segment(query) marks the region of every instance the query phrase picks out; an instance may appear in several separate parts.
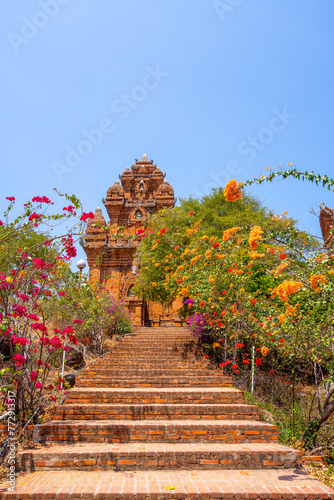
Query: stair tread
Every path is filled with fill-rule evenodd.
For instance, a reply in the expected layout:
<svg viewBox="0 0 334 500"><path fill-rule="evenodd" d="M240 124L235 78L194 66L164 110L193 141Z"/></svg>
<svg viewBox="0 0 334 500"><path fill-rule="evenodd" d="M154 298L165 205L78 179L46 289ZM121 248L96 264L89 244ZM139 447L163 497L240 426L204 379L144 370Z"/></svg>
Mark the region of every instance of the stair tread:
<svg viewBox="0 0 334 500"><path fill-rule="evenodd" d="M239 444L203 443L199 442L197 443L89 443L69 444L46 446L37 449L21 451L17 453L17 457L21 457L25 455L43 456L55 454L59 457L61 455L72 455L89 454L93 455L105 453L118 453L126 455L133 453L195 453L199 452L212 453L231 453L252 452L256 453L263 452L269 452L294 453L301 454L301 453L287 446L277 443L245 443Z"/></svg>
<svg viewBox="0 0 334 500"><path fill-rule="evenodd" d="M160 392L167 393L188 393L186 392L202 393L207 392L205 393L215 392L230 393L230 392L242 394L242 391L236 388L232 387L205 387L201 388L195 387L194 388L188 387L182 388L166 387L160 388L160 387L126 388L112 388L90 387L84 388L76 387L68 391L69 394L73 394L77 392L88 393L103 392L132 393L136 393L140 392L149 393L162 393Z"/></svg>
<svg viewBox="0 0 334 500"><path fill-rule="evenodd" d="M89 499L104 498L133 498L138 497L145 498L170 499L174 494L179 499L187 499L191 497L230 499L252 498L260 500L271 498L281 499L306 498L334 498L334 491L303 471L290 469L284 470L266 470L265 475L262 470L153 470L142 471L37 471L18 477L15 492L8 491L9 483L0 486L0 497L6 499L13 498L37 498L50 499L61 498L65 500L81 498Z"/></svg>
<svg viewBox="0 0 334 500"><path fill-rule="evenodd" d="M190 419L176 420L160 420L156 421L152 420L141 420L115 419L98 420L90 419L89 421L85 421L73 419L67 420L52 420L51 422L40 424L39 428L52 425L53 426L59 425L66 426L87 427L92 426L113 426L150 427L152 428L165 426L166 427L208 427L212 426L217 427L231 427L235 428L254 427L265 429L276 429L275 425L257 420L228 420L194 420Z"/></svg>

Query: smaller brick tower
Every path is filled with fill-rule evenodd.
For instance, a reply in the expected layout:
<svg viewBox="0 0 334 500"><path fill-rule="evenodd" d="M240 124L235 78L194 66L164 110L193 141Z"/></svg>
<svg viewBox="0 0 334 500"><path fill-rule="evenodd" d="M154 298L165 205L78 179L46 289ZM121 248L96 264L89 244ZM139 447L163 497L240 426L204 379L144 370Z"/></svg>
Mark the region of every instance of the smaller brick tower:
<svg viewBox="0 0 334 500"><path fill-rule="evenodd" d="M165 174L144 154L141 161L136 160L135 164L125 170L120 177L121 182L117 181L108 189L106 198L103 202L110 218L107 224L100 208L96 209L94 219L88 222L84 246L90 271L89 278L93 283L97 283L111 290L114 297L125 302L137 325L142 326L181 325L181 321L175 312L181 305L176 303L171 307L164 307L156 303L147 302L135 296L132 290L137 274L137 264L133 258L140 240L136 236L138 229L145 228L147 216L156 212L162 208L173 207L175 203L174 190L164 178Z"/></svg>

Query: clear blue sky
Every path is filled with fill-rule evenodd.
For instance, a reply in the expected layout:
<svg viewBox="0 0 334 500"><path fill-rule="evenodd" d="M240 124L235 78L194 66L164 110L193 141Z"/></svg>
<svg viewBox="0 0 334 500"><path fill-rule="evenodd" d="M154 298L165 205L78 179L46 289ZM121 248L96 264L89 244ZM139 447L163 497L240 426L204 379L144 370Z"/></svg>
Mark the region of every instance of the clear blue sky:
<svg viewBox="0 0 334 500"><path fill-rule="evenodd" d="M2 74L1 82L1 209L5 206L4 196L15 195L20 203L35 195L51 195L54 187L79 197L87 211L94 210L120 173L145 152L165 172L178 197L208 193L213 186L224 185L228 177L243 180L265 172L266 165L295 163L300 170L311 170L333 176L333 92L334 2L330 0L165 0L17 0L3 3L0 23ZM333 193L314 186L290 180L252 189L268 207L280 213L286 210L300 221L300 227L319 235L318 220L307 211L323 201L334 208ZM74 150L81 152L74 157L66 153ZM102 132L91 134L99 126Z"/></svg>

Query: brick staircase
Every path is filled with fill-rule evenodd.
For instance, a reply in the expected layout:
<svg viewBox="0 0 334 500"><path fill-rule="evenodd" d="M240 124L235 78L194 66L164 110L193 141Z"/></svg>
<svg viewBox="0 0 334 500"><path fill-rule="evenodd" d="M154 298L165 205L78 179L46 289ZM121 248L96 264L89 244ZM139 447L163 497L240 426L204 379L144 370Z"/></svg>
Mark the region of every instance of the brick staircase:
<svg viewBox="0 0 334 500"><path fill-rule="evenodd" d="M297 451L279 444L275 426L259 421L258 408L244 404L242 392L232 387L232 379L210 368L186 328L140 328L135 335L124 338L111 353L84 370L75 387L67 393L65 404L57 408L51 422L39 426L40 441L45 445L41 448L17 453L17 465L21 472L15 492L8 492L8 485L0 486L0 498L23 499L115 499L150 498L163 499L175 496L180 499L194 498L251 499L334 498L334 492L318 481L306 474L301 467L301 454Z"/></svg>

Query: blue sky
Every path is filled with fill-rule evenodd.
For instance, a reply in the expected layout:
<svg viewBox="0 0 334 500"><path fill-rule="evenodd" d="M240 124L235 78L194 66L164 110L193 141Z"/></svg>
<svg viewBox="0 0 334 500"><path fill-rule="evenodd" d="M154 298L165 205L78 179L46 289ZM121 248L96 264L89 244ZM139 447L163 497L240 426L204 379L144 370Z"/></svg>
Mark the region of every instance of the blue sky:
<svg viewBox="0 0 334 500"><path fill-rule="evenodd" d="M333 32L334 4L331 0L175 0L163 1L141 0L17 0L3 5L0 23L2 74L1 83L1 185L0 208L5 208L5 196L14 196L23 203L34 195L51 195L54 187L80 198L86 211L94 210L120 173L145 153L165 172L178 197L206 194L215 186L222 185L230 178L241 180L266 173L265 167L293 163L301 170L312 170L334 177L332 156L334 107L333 100ZM334 208L333 193L309 184L291 180L250 189L270 208L279 213L286 211L299 220L299 227L319 235L318 219L308 211L322 201Z"/></svg>

